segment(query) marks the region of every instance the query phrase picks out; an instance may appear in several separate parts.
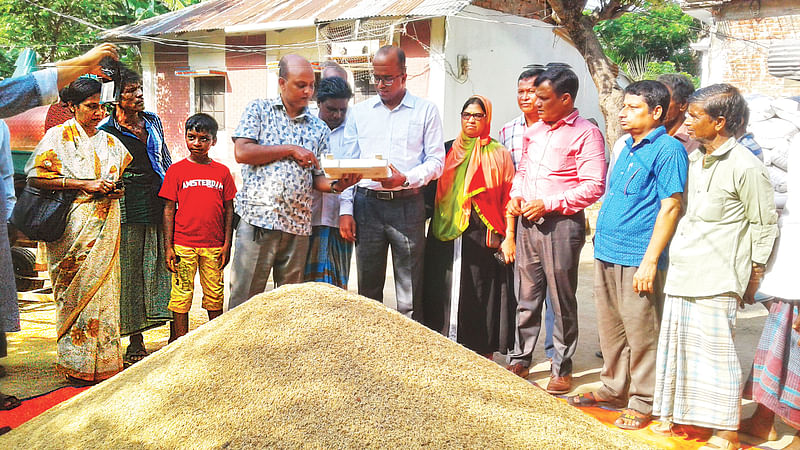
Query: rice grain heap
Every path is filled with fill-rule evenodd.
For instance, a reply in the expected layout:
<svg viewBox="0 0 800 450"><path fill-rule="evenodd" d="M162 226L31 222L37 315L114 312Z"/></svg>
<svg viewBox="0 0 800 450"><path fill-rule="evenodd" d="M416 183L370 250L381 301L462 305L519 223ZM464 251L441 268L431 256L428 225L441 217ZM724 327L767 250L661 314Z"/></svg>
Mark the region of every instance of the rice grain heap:
<svg viewBox="0 0 800 450"><path fill-rule="evenodd" d="M256 297L194 331L118 375L49 410L0 438L1 448L300 448L504 448L571 449L650 448L621 432L616 432L552 397L500 367L374 301L318 282L286 286Z"/></svg>

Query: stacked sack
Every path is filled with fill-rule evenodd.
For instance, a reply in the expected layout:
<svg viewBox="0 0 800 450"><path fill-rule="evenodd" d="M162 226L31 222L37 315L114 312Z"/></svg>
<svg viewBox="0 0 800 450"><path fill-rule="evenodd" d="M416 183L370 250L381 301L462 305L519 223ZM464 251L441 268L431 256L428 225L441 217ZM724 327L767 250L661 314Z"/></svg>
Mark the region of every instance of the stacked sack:
<svg viewBox="0 0 800 450"><path fill-rule="evenodd" d="M750 119L747 130L753 134L756 141L762 148L764 157L764 162L767 168L776 193L776 203L780 203L779 198L786 195L787 187L788 152L795 148L800 147L800 97L782 98L775 99L759 94L750 94L746 98L750 111Z"/></svg>

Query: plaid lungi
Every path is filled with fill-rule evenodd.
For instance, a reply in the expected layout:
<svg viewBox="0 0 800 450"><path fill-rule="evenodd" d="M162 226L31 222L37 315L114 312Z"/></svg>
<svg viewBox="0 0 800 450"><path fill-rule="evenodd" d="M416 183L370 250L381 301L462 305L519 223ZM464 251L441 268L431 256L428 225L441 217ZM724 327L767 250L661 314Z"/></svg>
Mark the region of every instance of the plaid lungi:
<svg viewBox="0 0 800 450"><path fill-rule="evenodd" d="M313 226L305 270L304 281L310 281L325 282L346 289L349 277L349 273L353 244L343 239L340 235L338 228L326 226Z"/></svg>
<svg viewBox="0 0 800 450"><path fill-rule="evenodd" d="M739 425L742 376L741 368L733 340L738 301L735 295L691 298L667 295L660 329L656 367L656 379L653 410L654 416L677 423L726 430L737 430Z"/></svg>
<svg viewBox="0 0 800 450"><path fill-rule="evenodd" d="M798 344L800 334L792 329L792 324L799 313L800 302L777 299L772 305L756 350L752 372L745 387L743 396L767 407L793 428L800 429L800 348Z"/></svg>

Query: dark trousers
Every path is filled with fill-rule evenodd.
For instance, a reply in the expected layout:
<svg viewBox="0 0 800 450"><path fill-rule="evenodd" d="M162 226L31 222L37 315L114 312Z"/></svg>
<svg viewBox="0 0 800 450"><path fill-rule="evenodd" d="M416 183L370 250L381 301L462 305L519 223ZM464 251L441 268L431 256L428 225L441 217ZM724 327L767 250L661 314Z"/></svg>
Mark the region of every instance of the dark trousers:
<svg viewBox="0 0 800 450"><path fill-rule="evenodd" d="M572 357L576 351L578 334L578 321L576 291L580 253L585 241L585 219L583 211L570 216L547 216L542 224L537 225L522 217L518 220L516 258L515 266L519 283L515 347L509 358L511 364L519 363L529 367L541 327L542 309L549 289L554 314L552 374L556 376L566 376L572 373Z"/></svg>
<svg viewBox="0 0 800 450"><path fill-rule="evenodd" d="M356 257L359 294L382 302L386 275L387 251L391 245L397 306L397 310L408 317L422 322L422 289L425 240L424 229L425 219L424 198L422 193L392 200L380 200L357 191L354 198L354 218L357 226Z"/></svg>

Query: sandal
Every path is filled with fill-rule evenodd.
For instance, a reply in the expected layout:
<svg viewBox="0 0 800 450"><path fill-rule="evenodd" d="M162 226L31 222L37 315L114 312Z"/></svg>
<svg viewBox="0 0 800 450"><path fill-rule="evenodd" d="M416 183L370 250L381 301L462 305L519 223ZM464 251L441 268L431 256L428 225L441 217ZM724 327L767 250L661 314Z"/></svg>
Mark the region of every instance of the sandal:
<svg viewBox="0 0 800 450"><path fill-rule="evenodd" d="M638 430L644 428L652 421L652 417L650 415L644 414L630 408L626 408L613 424L621 429L628 430ZM624 421L629 421L632 423L627 423Z"/></svg>
<svg viewBox="0 0 800 450"><path fill-rule="evenodd" d="M734 444L730 441L719 436L713 434L708 440L706 444L698 450L738 450L740 447Z"/></svg>
<svg viewBox="0 0 800 450"><path fill-rule="evenodd" d="M21 405L21 401L17 397L10 395L1 394L3 399L0 399L0 410L10 410L16 408Z"/></svg>
<svg viewBox="0 0 800 450"><path fill-rule="evenodd" d="M675 431L675 425L671 422L666 420L658 423L656 423L649 428L649 430L658 435L664 437L678 437L682 435Z"/></svg>
<svg viewBox="0 0 800 450"><path fill-rule="evenodd" d="M128 347L125 354L123 358L123 362L126 368L142 360L150 354L145 350L147 349L142 349L131 351L131 347Z"/></svg>
<svg viewBox="0 0 800 450"><path fill-rule="evenodd" d="M579 394L571 397L567 397L567 402L570 406L579 407L587 407L598 406L604 404L616 407L620 406L618 401L609 399L609 400L599 398L597 394L593 392L583 394Z"/></svg>

